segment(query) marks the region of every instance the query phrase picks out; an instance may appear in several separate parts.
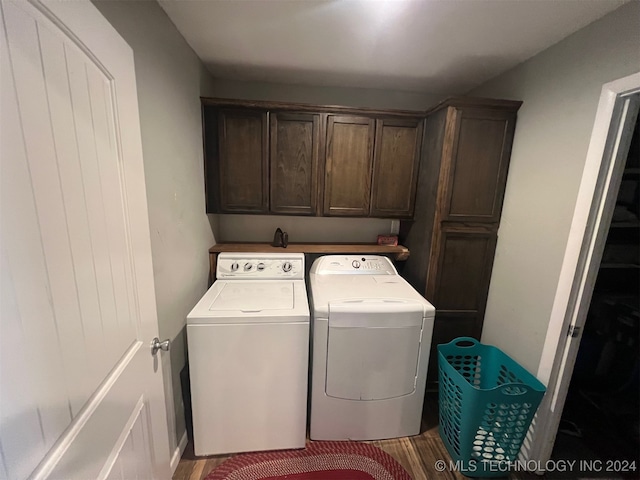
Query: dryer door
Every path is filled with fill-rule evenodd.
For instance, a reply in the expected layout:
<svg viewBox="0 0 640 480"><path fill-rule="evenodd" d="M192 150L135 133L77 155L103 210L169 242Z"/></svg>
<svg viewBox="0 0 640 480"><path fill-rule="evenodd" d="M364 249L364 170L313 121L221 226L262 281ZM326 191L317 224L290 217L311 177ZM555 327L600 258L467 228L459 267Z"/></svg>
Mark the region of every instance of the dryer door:
<svg viewBox="0 0 640 480"><path fill-rule="evenodd" d="M352 400L383 400L411 394L415 391L417 369L420 351L423 321L423 306L416 302L388 299L367 299L330 302L329 307L326 384L326 395L333 397Z"/></svg>

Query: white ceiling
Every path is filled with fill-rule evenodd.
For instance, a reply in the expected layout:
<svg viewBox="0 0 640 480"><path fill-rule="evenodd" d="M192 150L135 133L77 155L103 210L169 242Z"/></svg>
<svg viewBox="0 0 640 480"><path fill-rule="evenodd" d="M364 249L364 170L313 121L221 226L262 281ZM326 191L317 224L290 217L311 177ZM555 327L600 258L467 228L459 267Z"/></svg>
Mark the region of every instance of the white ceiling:
<svg viewBox="0 0 640 480"><path fill-rule="evenodd" d="M629 0L220 0L194 1L160 0L161 6L214 76L219 78L310 85L376 88L443 94L461 94L518 64L620 6Z"/></svg>

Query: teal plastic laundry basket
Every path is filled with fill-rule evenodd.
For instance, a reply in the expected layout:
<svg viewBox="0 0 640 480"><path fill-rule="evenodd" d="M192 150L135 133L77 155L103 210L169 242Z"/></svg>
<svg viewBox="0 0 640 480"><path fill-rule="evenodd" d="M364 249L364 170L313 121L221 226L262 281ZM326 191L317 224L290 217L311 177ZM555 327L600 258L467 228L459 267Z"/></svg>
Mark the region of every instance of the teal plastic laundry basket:
<svg viewBox="0 0 640 480"><path fill-rule="evenodd" d="M447 344L438 345L439 369L439 409L440 435L449 453L463 474L474 477L490 477L507 475L509 467L515 462L528 429L545 391L543 384L498 348L480 343L472 338L460 337Z"/></svg>

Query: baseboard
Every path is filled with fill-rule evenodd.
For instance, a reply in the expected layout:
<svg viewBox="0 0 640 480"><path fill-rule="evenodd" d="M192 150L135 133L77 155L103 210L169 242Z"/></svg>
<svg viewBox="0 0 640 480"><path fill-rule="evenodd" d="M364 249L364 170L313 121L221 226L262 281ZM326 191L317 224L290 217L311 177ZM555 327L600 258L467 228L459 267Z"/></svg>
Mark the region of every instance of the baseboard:
<svg viewBox="0 0 640 480"><path fill-rule="evenodd" d="M188 440L186 430L179 442L179 443L172 456L170 465L171 469L172 475L174 474L176 470L182 455L184 453Z"/></svg>

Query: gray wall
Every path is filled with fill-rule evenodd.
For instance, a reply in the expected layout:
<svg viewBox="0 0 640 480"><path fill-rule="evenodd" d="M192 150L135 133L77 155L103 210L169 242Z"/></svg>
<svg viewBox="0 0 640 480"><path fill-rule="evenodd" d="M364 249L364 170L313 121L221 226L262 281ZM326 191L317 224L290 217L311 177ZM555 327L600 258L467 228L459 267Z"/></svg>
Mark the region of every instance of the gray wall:
<svg viewBox="0 0 640 480"><path fill-rule="evenodd" d="M151 235L151 242L160 338L172 338L171 352L162 355L171 449L173 454L185 430L184 409L182 401L179 374L185 363L185 317L207 288L208 264L208 248L215 243L211 226L205 212L200 102L198 97L211 94L211 78L198 58L157 3L148 1L94 1L95 5L133 49L137 81L142 141Z"/></svg>
<svg viewBox="0 0 640 480"><path fill-rule="evenodd" d="M213 85L213 96L223 98L232 98L252 100L265 100L387 109L423 110L437 103L444 96L431 94L356 88L318 87L269 83L235 81L215 79ZM390 220L370 219L320 218L280 216L216 215L220 233L215 237L220 241L272 241L274 229L280 227L289 233L289 242L375 242L377 234L390 234L391 224Z"/></svg>
<svg viewBox="0 0 640 480"><path fill-rule="evenodd" d="M307 103L326 105L336 105L371 108L388 109L423 110L443 99L444 95L414 92L373 89L317 86L294 85L263 82L238 81L215 78L213 84L214 96L224 98L239 98L244 99Z"/></svg>
<svg viewBox="0 0 640 480"><path fill-rule="evenodd" d="M279 227L288 234L289 242L308 243L320 242L325 243L337 242L348 243L376 243L378 234L389 234L391 230L391 221L383 219L371 219L283 216L231 215L219 215L219 232L216 237L220 241L241 241L272 242L275 229Z"/></svg>
<svg viewBox="0 0 640 480"><path fill-rule="evenodd" d="M601 89L604 84L640 70L640 2L631 2L588 26L515 68L472 91L473 95L520 100L524 102L519 112L485 319L482 341L498 346L535 374L538 369L559 277L560 271Z"/></svg>

